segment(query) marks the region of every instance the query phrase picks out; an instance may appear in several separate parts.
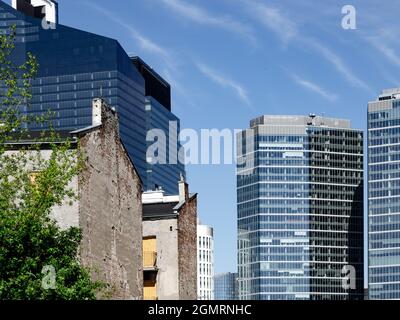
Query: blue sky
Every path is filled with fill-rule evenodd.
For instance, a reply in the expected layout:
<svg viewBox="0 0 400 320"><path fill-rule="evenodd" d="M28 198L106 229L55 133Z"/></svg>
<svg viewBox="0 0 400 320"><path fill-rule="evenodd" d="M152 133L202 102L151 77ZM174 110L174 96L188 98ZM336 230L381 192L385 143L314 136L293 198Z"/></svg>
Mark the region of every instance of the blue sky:
<svg viewBox="0 0 400 320"><path fill-rule="evenodd" d="M192 128L198 130L202 128L235 129L248 127L250 119L263 114L315 114L351 119L354 127L365 129L367 102L375 98L382 89L400 86L400 21L397 16L400 11L400 0L350 0L346 1L330 0L323 1L311 0L214 0L210 1L190 0L59 0L60 23L117 39L128 53L139 55L171 83L173 91L173 110L181 119L183 128ZM236 207L235 170L232 165L187 166L191 191L199 193L199 214L203 223L212 225L215 229L215 242L216 272L236 271ZM344 30L341 26L342 15L341 10L347 3L357 8L357 30Z"/></svg>

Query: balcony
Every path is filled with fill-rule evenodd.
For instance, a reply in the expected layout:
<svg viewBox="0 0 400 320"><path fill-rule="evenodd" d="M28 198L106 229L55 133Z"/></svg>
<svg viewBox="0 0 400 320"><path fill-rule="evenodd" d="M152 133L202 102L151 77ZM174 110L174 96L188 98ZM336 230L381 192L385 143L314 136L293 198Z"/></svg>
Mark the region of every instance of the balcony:
<svg viewBox="0 0 400 320"><path fill-rule="evenodd" d="M146 251L144 252L143 253L143 266L144 270L157 270L157 253L153 251Z"/></svg>

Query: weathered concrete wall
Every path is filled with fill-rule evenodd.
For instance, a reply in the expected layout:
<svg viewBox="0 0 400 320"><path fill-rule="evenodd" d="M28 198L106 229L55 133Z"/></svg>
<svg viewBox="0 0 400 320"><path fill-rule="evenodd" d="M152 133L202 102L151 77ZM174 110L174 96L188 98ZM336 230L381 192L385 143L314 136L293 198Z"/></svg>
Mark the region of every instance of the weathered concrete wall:
<svg viewBox="0 0 400 320"><path fill-rule="evenodd" d="M91 268L93 277L111 284L110 299L142 299L143 293L142 250L142 223L141 182L120 141L117 116L116 118L109 109L107 113L103 108L102 113L102 126L82 136L79 143L83 155L84 169L80 177L79 185L80 205L80 224L83 234L83 238L81 246L81 260L84 265Z"/></svg>
<svg viewBox="0 0 400 320"><path fill-rule="evenodd" d="M186 202L179 212L178 225L179 232L178 235L179 269L179 286L180 300L197 300L197 196L194 197L186 201Z"/></svg>
<svg viewBox="0 0 400 320"><path fill-rule="evenodd" d="M61 229L65 230L71 227L79 227L79 202L75 201L69 206L69 199L65 198L63 205L52 208L50 215L51 218L57 221L57 223ZM75 192L78 192L78 177L73 177L67 187ZM42 149L44 150L40 150L40 158L46 161L50 159L52 151L47 149ZM32 158L37 159L37 151L26 151L26 159ZM28 161L26 169L33 172L38 170L31 161ZM13 150L11 151L6 151L5 154L9 156L13 155L21 151Z"/></svg>
<svg viewBox="0 0 400 320"><path fill-rule="evenodd" d="M61 229L67 229L71 227L79 227L79 201L73 201L71 205L68 203L70 199L65 199L64 205L56 206L52 209L51 216L54 220L56 220ZM78 177L73 177L71 181L68 185L68 188L73 189L77 194L78 190Z"/></svg>
<svg viewBox="0 0 400 320"><path fill-rule="evenodd" d="M158 269L157 280L157 294L159 300L179 300L179 279L178 256L178 240L177 219L164 219L166 220L147 221L143 221L143 237L156 236L157 248L157 265Z"/></svg>

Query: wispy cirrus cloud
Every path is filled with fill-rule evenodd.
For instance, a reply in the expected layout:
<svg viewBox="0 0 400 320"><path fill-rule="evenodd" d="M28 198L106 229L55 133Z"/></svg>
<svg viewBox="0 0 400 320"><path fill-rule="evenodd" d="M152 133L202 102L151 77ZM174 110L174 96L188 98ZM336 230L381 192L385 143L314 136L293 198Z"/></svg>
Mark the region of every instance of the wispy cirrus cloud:
<svg viewBox="0 0 400 320"><path fill-rule="evenodd" d="M163 59L169 64L171 64L173 59L171 53L166 49L149 38L145 36L139 32L131 25L127 23L118 15L98 5L87 1L82 2L91 7L105 16L112 21L123 27L124 29L128 30L131 36L137 43L139 47L143 50L152 54L157 55Z"/></svg>
<svg viewBox="0 0 400 320"><path fill-rule="evenodd" d="M267 5L263 3L252 0L241 0L251 15L260 23L266 28L276 34L286 46L289 42L289 41L296 37L298 33L298 29L296 24L285 14L278 8L272 7Z"/></svg>
<svg viewBox="0 0 400 320"><path fill-rule="evenodd" d="M256 40L251 27L243 23L238 21L231 17L226 15L215 15L211 13L205 9L196 5L190 4L182 0L159 0L170 9L183 17L199 24L206 25L219 28L230 32L238 35L245 38L255 44Z"/></svg>
<svg viewBox="0 0 400 320"><path fill-rule="evenodd" d="M361 79L354 74L349 66L344 62L342 58L335 53L329 48L318 41L314 39L303 39L302 42L315 50L336 69L336 71L342 75L347 81L350 84L354 87L357 87L366 90L371 90L369 86Z"/></svg>
<svg viewBox="0 0 400 320"><path fill-rule="evenodd" d="M165 49L148 38L145 37L135 30L131 28L130 27L130 32L133 38L135 38L138 42L139 46L144 50L161 56L165 58L166 59L170 59L171 57L170 53Z"/></svg>
<svg viewBox="0 0 400 320"><path fill-rule="evenodd" d="M243 86L237 82L219 73L210 67L204 64L200 63L196 63L196 65L200 72L201 72L210 79L224 88L228 88L234 91L240 100L244 102L249 108L251 105L247 90Z"/></svg>
<svg viewBox="0 0 400 320"><path fill-rule="evenodd" d="M378 33L377 35L369 36L365 37L365 39L373 48L379 52L389 61L393 64L399 67L400 67L400 56L392 46L389 46L389 43L395 43L397 42L392 39L391 38L391 34L388 35L388 31L384 30L379 32Z"/></svg>
<svg viewBox="0 0 400 320"><path fill-rule="evenodd" d="M289 74L293 80L299 85L308 90L315 93L332 102L336 101L338 99L338 95L329 92L324 89L315 83L312 82L301 77L294 73Z"/></svg>
<svg viewBox="0 0 400 320"><path fill-rule="evenodd" d="M161 75L170 83L173 88L173 92L177 92L186 102L186 105L190 105L191 101L186 92L184 84L179 80L180 74L179 66L176 62L180 60L175 58L175 54L168 49L164 47L137 31L137 29L123 20L120 15L91 2L85 1L83 3L91 7L102 14L109 19L127 30L137 46L142 50L156 57L161 63L160 71L162 69Z"/></svg>
<svg viewBox="0 0 400 320"><path fill-rule="evenodd" d="M302 32L294 20L279 8L270 6L257 0L240 0L245 6L250 14L262 25L269 31L275 34L285 46L292 43L298 47L309 48L318 54L330 64L340 74L341 74L348 83L355 87L370 91L370 88L363 80L356 76L349 66L345 63L341 57L317 39L309 37Z"/></svg>

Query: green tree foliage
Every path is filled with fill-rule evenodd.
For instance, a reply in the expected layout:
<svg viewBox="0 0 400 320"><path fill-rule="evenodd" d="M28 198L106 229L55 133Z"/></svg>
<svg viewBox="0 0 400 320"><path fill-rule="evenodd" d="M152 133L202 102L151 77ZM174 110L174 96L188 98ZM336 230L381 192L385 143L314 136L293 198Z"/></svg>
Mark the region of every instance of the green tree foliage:
<svg viewBox="0 0 400 320"><path fill-rule="evenodd" d="M51 217L52 208L76 200L76 195L70 187L71 180L80 172L78 151L71 149L69 141L61 141L53 130L44 131L34 143L19 148L11 147L17 142L30 139L29 133L26 129L26 124L32 122L44 122L51 123L48 116L30 117L20 111L24 108L28 108L31 97L31 83L39 67L34 56L28 54L25 62L19 66L13 63L12 56L15 49L16 29L14 26L7 34L0 35L0 108L1 112L0 125L0 299L95 299L97 292L102 285L91 280L89 271L79 264L79 247L82 235L79 228L62 230ZM41 154L40 148L45 139L51 150L47 155Z"/></svg>

